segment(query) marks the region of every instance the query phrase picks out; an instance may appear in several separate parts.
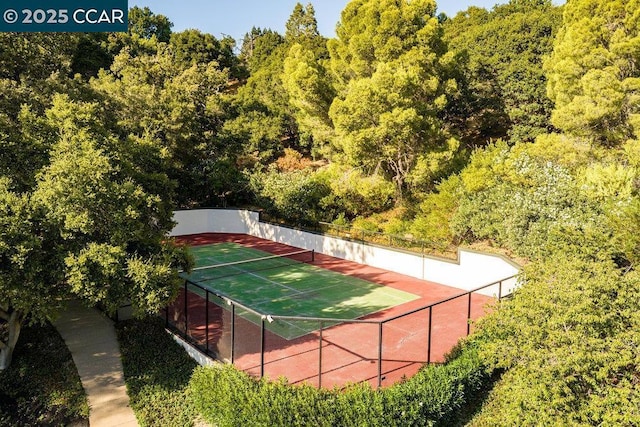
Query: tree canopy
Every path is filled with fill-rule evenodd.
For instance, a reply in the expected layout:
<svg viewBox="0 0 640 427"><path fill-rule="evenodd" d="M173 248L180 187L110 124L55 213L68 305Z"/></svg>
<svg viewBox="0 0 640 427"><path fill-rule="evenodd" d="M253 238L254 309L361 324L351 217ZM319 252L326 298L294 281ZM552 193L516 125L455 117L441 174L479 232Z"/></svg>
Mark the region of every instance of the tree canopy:
<svg viewBox="0 0 640 427"><path fill-rule="evenodd" d="M640 260L640 74L639 1L572 0L560 7L547 0L512 0L488 10L473 6L453 17L438 14L434 0L353 0L345 7L332 40L320 35L313 5L295 4L284 33L253 27L240 43L196 30L173 32L171 20L146 8L132 8L127 34L0 34L0 369L6 368L24 322L40 322L53 317L69 296L113 309L126 299L141 312L157 310L175 295L177 267L189 268L189 258L167 238L174 208L232 205L255 208L296 225L315 225L321 220L424 239L434 249L461 244L515 256L526 266L520 288L511 300L495 305L470 340L497 380L472 425L519 424L638 425L638 264Z"/></svg>
<svg viewBox="0 0 640 427"><path fill-rule="evenodd" d="M640 25L637 11L640 5L637 1L610 1L604 2L580 0L567 3L564 11L563 24L555 41L553 53L546 66L549 77L548 94L555 103L552 119L555 126L570 134L586 138L591 141L607 145L620 144L631 138L637 139L640 134L640 104L638 96L640 89L640 73L637 64L640 53Z"/></svg>

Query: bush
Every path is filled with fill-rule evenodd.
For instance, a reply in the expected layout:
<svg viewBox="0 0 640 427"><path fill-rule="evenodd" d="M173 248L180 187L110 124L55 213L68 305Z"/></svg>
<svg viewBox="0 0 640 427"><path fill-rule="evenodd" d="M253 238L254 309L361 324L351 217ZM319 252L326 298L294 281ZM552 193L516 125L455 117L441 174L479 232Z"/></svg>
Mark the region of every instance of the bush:
<svg viewBox="0 0 640 427"><path fill-rule="evenodd" d="M449 363L439 366L433 365L425 367L412 378L386 389L374 390L367 384L354 385L342 391L319 389L306 385L292 386L283 381L271 382L264 380L257 380L229 365L196 369L189 385L189 393L198 411L205 420L217 426L226 427L250 425L255 426L285 425L342 426L365 426L450 425L455 422L462 409L470 403L470 396L487 385L490 378L472 345L468 345Z"/></svg>
<svg viewBox="0 0 640 427"><path fill-rule="evenodd" d="M375 213L384 211L392 207L395 196L395 186L380 175L365 176L361 170L346 168L336 164L332 164L316 172L316 179L329 187L331 192L322 199L321 203L327 210L343 213L346 217L353 218L360 216L369 216Z"/></svg>
<svg viewBox="0 0 640 427"><path fill-rule="evenodd" d="M193 424L195 413L186 393L186 387L197 363L165 332L162 321L158 318L150 318L145 320L131 320L117 324L118 338L120 342L124 374L131 405L141 426L188 426Z"/></svg>
<svg viewBox="0 0 640 427"><path fill-rule="evenodd" d="M276 168L271 168L265 172L254 172L249 179L251 189L255 195L257 205L264 207L267 212L281 218L292 221L300 221L306 226L329 218L321 206L321 200L330 193L330 188L322 182L318 181L311 170L296 170L288 172L278 172Z"/></svg>
<svg viewBox="0 0 640 427"><path fill-rule="evenodd" d="M63 340L53 326L48 323L43 325L28 326L23 329L15 351L13 361L10 367L4 371L0 371L0 426L60 426L78 423L88 423L89 409L85 393L70 353Z"/></svg>
<svg viewBox="0 0 640 427"><path fill-rule="evenodd" d="M640 426L640 350L640 274L636 271L623 272L608 262L594 262L568 256L557 256L552 259L530 264L525 269L526 282L511 299L501 303L498 310L481 320L478 327L477 340L482 343L480 355L487 364L506 371L491 393L491 398L474 421L474 425L615 425Z"/></svg>
<svg viewBox="0 0 640 427"><path fill-rule="evenodd" d="M460 175L462 187L457 209L450 220L453 231L464 240L487 239L511 250L518 255L534 260L552 256L557 253L571 252L589 258L625 258L613 244L613 230L608 224L604 204L588 196L589 186L579 180L576 172L558 162L547 160L538 151L542 149L536 144L521 144L510 148L498 143L482 151L475 152L469 165ZM620 198L610 197L611 202L620 202ZM620 177L613 177L612 181L620 181Z"/></svg>

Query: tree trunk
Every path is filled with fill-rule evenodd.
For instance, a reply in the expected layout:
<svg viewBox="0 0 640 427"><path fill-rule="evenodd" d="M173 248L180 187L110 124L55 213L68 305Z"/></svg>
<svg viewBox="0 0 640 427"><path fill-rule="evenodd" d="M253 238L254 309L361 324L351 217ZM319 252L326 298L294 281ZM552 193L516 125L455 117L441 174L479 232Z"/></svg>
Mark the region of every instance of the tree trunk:
<svg viewBox="0 0 640 427"><path fill-rule="evenodd" d="M19 337L24 317L18 311L13 311L7 320L8 334L8 339L4 342L0 342L0 371L7 369L10 365L12 360L14 350Z"/></svg>

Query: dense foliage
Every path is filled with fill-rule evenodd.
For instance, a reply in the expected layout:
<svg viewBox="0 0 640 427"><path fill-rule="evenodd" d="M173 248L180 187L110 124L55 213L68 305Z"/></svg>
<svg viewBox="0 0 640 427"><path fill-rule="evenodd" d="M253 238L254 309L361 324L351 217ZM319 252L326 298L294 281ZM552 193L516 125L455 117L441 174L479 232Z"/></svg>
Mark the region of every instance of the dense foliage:
<svg viewBox="0 0 640 427"><path fill-rule="evenodd" d="M585 261L557 254L553 259L532 265L525 270L528 284L500 309L495 315L482 320L480 337L486 340L481 351L482 359L506 371L487 404L476 421L477 425L517 424L556 425L638 425L640 421L640 398L638 362L640 351L637 344L640 321L640 279L636 271L623 273L609 263Z"/></svg>
<svg viewBox="0 0 640 427"><path fill-rule="evenodd" d="M362 426L412 426L451 425L459 421L460 411L472 402L472 396L484 387L490 380L473 346L467 346L456 357L445 365L425 367L411 379L380 391L373 390L369 385L355 385L344 390L320 390L309 385L291 386L282 381L256 380L232 366L219 366L196 369L189 386L194 404L205 420L219 426L267 425Z"/></svg>
<svg viewBox="0 0 640 427"><path fill-rule="evenodd" d="M497 5L491 12L474 6L445 22L445 37L451 49L469 57L467 102L468 116L464 119L473 123L468 136L475 138L505 138L514 142L532 141L540 134L546 133L551 129L550 120L553 103L546 96L546 76L541 64L552 51L554 36L562 20L560 9L553 6L551 0L526 0Z"/></svg>
<svg viewBox="0 0 640 427"><path fill-rule="evenodd" d="M62 338L50 323L41 326L27 327L23 330L21 339L16 349L15 361L10 368L0 373L0 426L63 426L88 424L89 408L86 395L71 356Z"/></svg>
<svg viewBox="0 0 640 427"><path fill-rule="evenodd" d="M25 320L42 321L58 310L68 293L111 306L129 298L141 309L155 309L172 297L175 284L172 266L189 262L164 241L174 207L248 205L303 226L325 221L430 240L442 247L460 243L489 247L518 256L528 267L523 287L510 302L502 304L479 326L478 352L492 370L505 371L475 423L482 425L531 423L556 424L638 424L637 265L640 258L640 26L638 1L571 0L560 8L548 0L512 0L489 11L474 6L452 18L438 14L433 0L392 1L354 0L345 7L334 40L319 35L313 6L296 5L283 33L253 27L234 54L234 41L191 30L173 34L170 19L141 8L132 9L128 34L0 34L0 317L7 333L2 334L0 367L7 365ZM328 394L338 409L326 412L326 422L365 423L365 419L397 422L417 414L441 423L459 407L445 398L441 415L414 407L416 391L429 374L459 368L426 369L418 378L378 394L358 387L343 394ZM320 392L254 381L225 370L199 371L191 387L204 387L214 375L219 399L231 399L224 381L235 381L245 393L234 397L250 403L243 418L265 422L283 420L255 397L286 407L284 415L291 423L323 405ZM225 410L202 400L198 405L211 420L229 424ZM442 378L444 392L474 378ZM400 403L410 409L405 414L394 412ZM419 399L435 395L425 387ZM381 408L392 408L388 415L376 415Z"/></svg>
<svg viewBox="0 0 640 427"><path fill-rule="evenodd" d="M121 351L124 375L131 406L135 413L138 423L142 426L192 426L196 416L187 394L187 386L196 364L176 342L165 332L162 321L158 318L149 318L142 320L131 320L119 323L116 328Z"/></svg>

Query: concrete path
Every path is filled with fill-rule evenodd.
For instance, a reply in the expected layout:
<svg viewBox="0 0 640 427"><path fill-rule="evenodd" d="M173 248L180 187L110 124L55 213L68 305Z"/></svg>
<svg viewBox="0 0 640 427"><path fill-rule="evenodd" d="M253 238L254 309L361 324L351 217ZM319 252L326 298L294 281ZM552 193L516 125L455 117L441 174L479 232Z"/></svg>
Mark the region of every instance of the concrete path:
<svg viewBox="0 0 640 427"><path fill-rule="evenodd" d="M66 343L72 355L84 388L87 394L90 408L90 427L129 427L138 426L135 416L129 405L129 400L125 386L119 347L112 321L97 310L84 307L78 302L69 302L68 308L54 324Z"/></svg>

